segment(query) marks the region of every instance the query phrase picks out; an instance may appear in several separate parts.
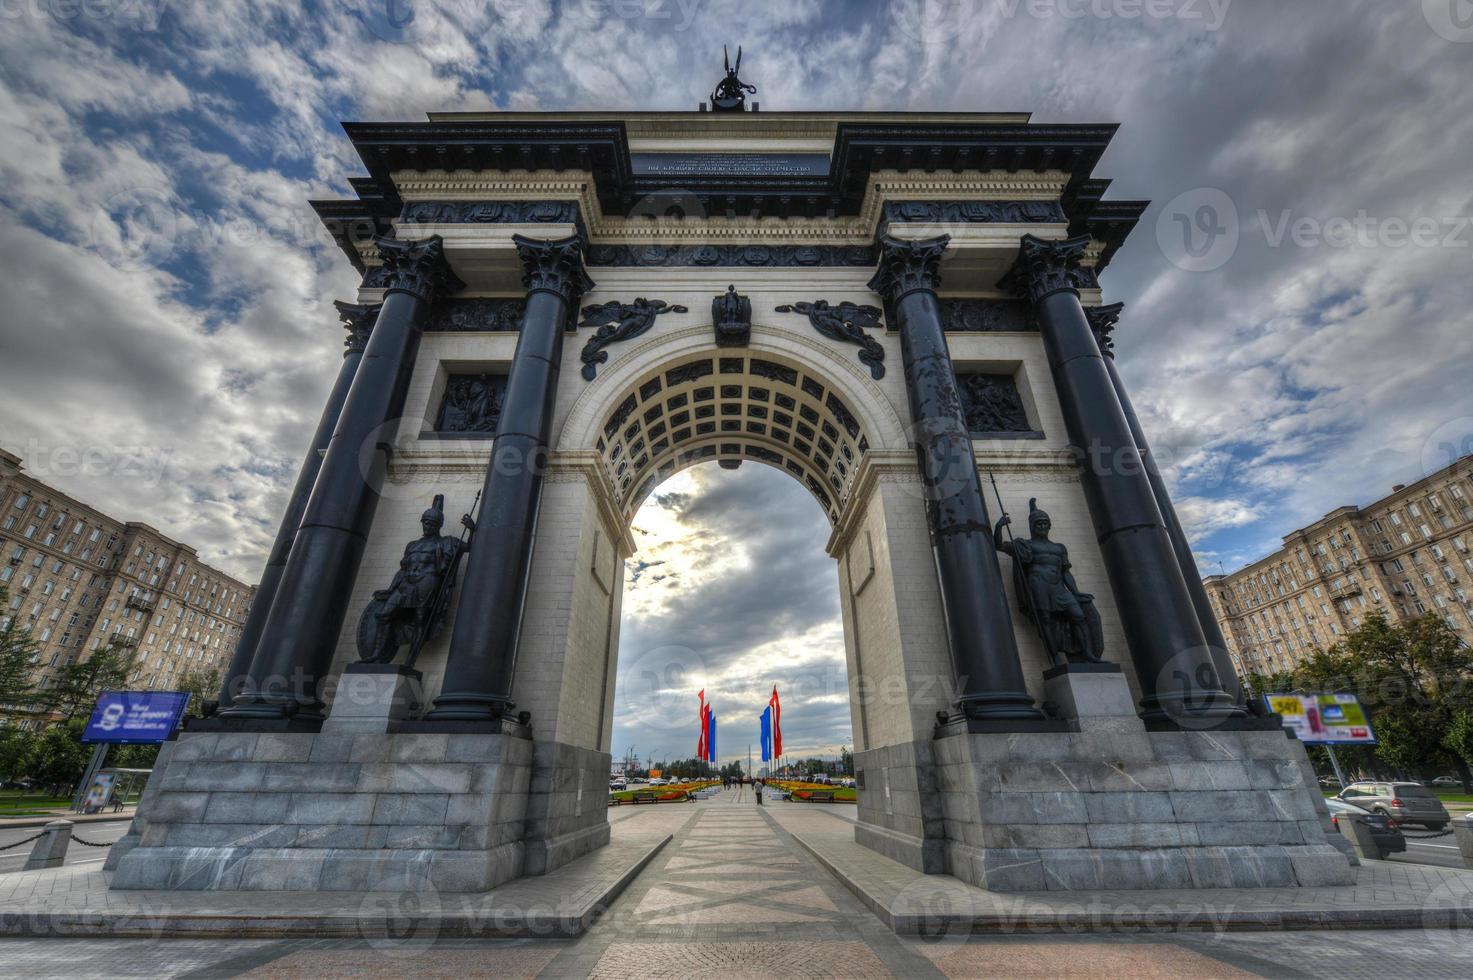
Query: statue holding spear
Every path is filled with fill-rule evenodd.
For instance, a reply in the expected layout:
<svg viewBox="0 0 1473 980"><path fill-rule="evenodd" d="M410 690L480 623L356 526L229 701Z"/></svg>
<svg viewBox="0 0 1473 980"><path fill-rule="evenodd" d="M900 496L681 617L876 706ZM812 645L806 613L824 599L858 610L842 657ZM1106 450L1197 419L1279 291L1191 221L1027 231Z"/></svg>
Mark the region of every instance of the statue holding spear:
<svg viewBox="0 0 1473 980"><path fill-rule="evenodd" d="M462 517L463 531L458 539L440 534L444 521L444 495L439 493L420 519L424 535L406 546L398 571L387 589L376 591L360 618L356 637L360 663L388 664L394 661L400 646L409 645L405 666L412 667L425 644L439 634L444 627L450 594L453 590L461 556L469 550L476 523L468 513ZM479 500L478 491L472 510Z"/></svg>

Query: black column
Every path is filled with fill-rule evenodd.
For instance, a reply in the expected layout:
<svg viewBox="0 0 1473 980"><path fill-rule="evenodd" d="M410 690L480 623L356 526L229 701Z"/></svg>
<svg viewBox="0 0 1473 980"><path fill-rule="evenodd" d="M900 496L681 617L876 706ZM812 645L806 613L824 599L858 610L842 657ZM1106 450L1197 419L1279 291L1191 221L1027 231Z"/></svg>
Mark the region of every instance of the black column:
<svg viewBox="0 0 1473 980"><path fill-rule="evenodd" d="M222 718L267 725L290 720L311 725L322 719L319 685L330 665L379 497L397 421L401 415L421 335L421 319L436 296L459 289L462 284L449 268L440 237L417 241L375 240L388 273L384 299L324 458L285 565L250 668L247 684Z"/></svg>
<svg viewBox="0 0 1473 980"><path fill-rule="evenodd" d="M1141 716L1150 724L1211 725L1233 712L1232 698L1224 691L1128 422L1083 309L1076 284L1077 265L1091 239L1086 236L1063 242L1047 242L1026 234L1022 240L1018 262L1002 284L1033 302L1071 444L1081 459L1081 480L1143 695Z"/></svg>
<svg viewBox="0 0 1473 980"><path fill-rule="evenodd" d="M581 294L594 287L583 268L581 237L544 241L518 236L514 239L523 267L528 296L485 481L479 521L465 568L441 691L424 724L495 723L512 709L511 691L552 426L565 329Z"/></svg>
<svg viewBox="0 0 1473 980"><path fill-rule="evenodd" d="M274 599L292 545L331 438L335 430L352 381L365 349L380 304L350 304L339 301L334 304L349 332L340 369L321 416L280 523L268 561L261 575L252 605L224 680L219 702L220 710L228 709L234 702L235 689L248 675L260 635Z"/></svg>
<svg viewBox="0 0 1473 980"><path fill-rule="evenodd" d="M918 465L926 497L928 522L957 684L957 706L968 719L1000 722L1043 719L1026 687L969 432L964 419L954 370L941 321L936 291L940 284L939 264L950 239L946 236L911 243L887 236L882 239L878 270L868 286L882 297L900 335Z"/></svg>
<svg viewBox="0 0 1473 980"><path fill-rule="evenodd" d="M1213 611L1191 548L1131 401L1126 391L1114 360L1113 331L1123 310L1123 304L1089 308L1085 311L1139 454L1194 608L1224 690L1234 699L1233 717L1241 717L1247 714L1242 685L1228 653L1225 640Z"/></svg>

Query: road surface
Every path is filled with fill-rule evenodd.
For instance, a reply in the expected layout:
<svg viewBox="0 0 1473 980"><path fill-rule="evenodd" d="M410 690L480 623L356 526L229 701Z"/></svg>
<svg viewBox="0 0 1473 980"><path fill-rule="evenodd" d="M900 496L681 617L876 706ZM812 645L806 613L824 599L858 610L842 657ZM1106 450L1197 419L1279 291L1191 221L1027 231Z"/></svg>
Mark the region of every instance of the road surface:
<svg viewBox="0 0 1473 980"><path fill-rule="evenodd" d="M93 842L114 842L125 834L131 818L116 820L76 823L73 831L74 837ZM100 864L106 857L109 849L82 845L74 839L67 851L65 864L69 866L90 863ZM0 873L22 870L33 846L29 843L0 852ZM42 831L41 827L0 828L0 848L32 837Z"/></svg>

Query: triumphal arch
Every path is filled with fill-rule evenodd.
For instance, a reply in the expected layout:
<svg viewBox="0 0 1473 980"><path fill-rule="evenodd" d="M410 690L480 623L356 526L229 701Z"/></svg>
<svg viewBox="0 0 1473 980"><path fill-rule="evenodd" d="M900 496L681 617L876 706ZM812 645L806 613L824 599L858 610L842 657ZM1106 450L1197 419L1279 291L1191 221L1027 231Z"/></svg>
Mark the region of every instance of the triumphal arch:
<svg viewBox="0 0 1473 980"><path fill-rule="evenodd" d="M1348 860L1330 843L1303 749L1244 700L1169 496L1114 362L1112 338L1122 307L1102 305L1100 280L1147 205L1105 198L1109 182L1092 174L1116 127L1040 124L1019 113L763 112L727 82L696 112L433 113L425 122L347 124L367 175L350 179L357 197L314 204L362 285L339 305L348 340L338 375L298 480L218 709L167 748L138 821L114 858L116 888L367 889L417 873L442 890L474 891L555 868L603 846L621 591L635 509L664 477L700 462L777 467L805 486L833 526L827 549L838 565L859 784L858 841L908 866L999 890L1324 884L1350 881Z"/></svg>

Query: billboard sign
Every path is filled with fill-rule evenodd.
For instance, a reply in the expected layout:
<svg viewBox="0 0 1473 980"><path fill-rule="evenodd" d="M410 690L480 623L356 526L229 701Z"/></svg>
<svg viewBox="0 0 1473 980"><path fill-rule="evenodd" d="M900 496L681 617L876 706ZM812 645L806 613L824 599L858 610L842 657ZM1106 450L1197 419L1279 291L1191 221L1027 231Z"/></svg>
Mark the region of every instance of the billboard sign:
<svg viewBox="0 0 1473 980"><path fill-rule="evenodd" d="M87 792L83 805L83 813L95 813L103 809L111 799L116 779L116 773L110 772L98 772L94 778L92 783Z"/></svg>
<svg viewBox="0 0 1473 980"><path fill-rule="evenodd" d="M1355 694L1269 694L1265 696L1270 711L1282 715L1284 727L1292 732L1304 744L1376 744L1376 739L1366 714Z"/></svg>
<svg viewBox="0 0 1473 980"><path fill-rule="evenodd" d="M176 730L191 695L187 692L145 691L110 691L100 694L81 740L87 743L148 744L163 743Z"/></svg>

